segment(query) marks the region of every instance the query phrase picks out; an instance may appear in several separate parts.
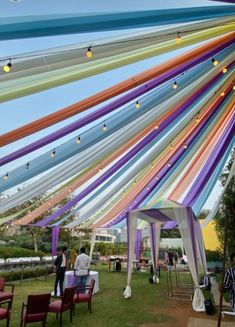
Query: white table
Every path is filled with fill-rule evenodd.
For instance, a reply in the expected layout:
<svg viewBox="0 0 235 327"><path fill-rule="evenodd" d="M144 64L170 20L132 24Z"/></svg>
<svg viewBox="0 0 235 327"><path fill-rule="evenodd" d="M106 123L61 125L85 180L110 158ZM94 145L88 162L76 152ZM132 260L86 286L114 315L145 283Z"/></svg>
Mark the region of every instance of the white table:
<svg viewBox="0 0 235 327"><path fill-rule="evenodd" d="M77 285L76 284L76 276L74 276L74 271L66 271L65 274L64 284L64 288L65 288ZM87 284L90 284L92 278L95 279L95 283L94 287L93 294L97 294L95 293L99 292L99 279L98 272L96 271L90 271L89 278L88 276Z"/></svg>

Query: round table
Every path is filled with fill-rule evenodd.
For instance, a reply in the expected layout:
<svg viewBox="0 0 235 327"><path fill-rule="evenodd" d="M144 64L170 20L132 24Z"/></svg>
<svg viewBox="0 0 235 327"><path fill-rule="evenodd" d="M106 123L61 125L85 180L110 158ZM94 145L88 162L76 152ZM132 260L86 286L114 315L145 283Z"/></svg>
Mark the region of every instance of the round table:
<svg viewBox="0 0 235 327"><path fill-rule="evenodd" d="M74 271L66 271L65 274L64 284L64 288L65 288L77 285L76 284L76 276L74 275ZM87 284L90 284L92 278L95 279L95 283L94 287L93 294L97 294L95 293L99 292L99 279L98 272L96 271L90 271L90 273L87 280Z"/></svg>

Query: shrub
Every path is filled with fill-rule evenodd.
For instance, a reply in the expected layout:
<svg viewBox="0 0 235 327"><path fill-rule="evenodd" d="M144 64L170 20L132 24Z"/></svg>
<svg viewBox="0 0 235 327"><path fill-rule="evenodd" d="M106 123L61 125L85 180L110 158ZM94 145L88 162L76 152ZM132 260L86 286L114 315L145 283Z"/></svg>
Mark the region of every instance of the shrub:
<svg viewBox="0 0 235 327"><path fill-rule="evenodd" d="M53 268L41 267L36 267L38 268L34 268L25 270L24 269L23 276L24 279L29 278L33 278L46 275L47 274L49 274L53 272ZM9 272L1 272L0 275L2 278L3 276L6 281L20 280L22 272L19 270L15 270L10 273Z"/></svg>
<svg viewBox="0 0 235 327"><path fill-rule="evenodd" d="M8 247L0 246L0 258L4 258L5 259L9 258L26 257L33 257L37 256L41 257L44 256L44 253L40 251L35 252L35 251L23 248L15 247Z"/></svg>
<svg viewBox="0 0 235 327"><path fill-rule="evenodd" d="M207 261L214 261L219 262L217 261L222 261L222 255L218 250L214 251L210 250L206 250L206 257Z"/></svg>

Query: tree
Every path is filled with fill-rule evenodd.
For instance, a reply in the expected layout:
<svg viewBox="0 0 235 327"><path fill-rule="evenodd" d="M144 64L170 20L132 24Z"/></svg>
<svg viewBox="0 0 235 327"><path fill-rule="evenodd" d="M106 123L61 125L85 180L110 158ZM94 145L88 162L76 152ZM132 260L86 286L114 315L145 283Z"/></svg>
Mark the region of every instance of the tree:
<svg viewBox="0 0 235 327"><path fill-rule="evenodd" d="M234 176L233 176L225 192L215 219L215 227L218 238L222 246L224 245L224 233L225 219L227 219L228 228L227 241L227 256L234 251L235 247L235 236L234 238L235 232L235 180ZM227 165L225 171L221 176L220 181L223 186L225 185L228 176L231 169L235 154L235 150L233 150L232 156Z"/></svg>

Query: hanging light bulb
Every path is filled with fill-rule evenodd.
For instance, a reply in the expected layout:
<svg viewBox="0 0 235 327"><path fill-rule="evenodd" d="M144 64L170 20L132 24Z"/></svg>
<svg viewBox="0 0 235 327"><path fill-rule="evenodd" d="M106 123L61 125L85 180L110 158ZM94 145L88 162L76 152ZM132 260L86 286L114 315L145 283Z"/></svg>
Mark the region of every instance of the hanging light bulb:
<svg viewBox="0 0 235 327"><path fill-rule="evenodd" d="M213 58L212 57L212 62L214 66L217 66L219 63L219 61Z"/></svg>
<svg viewBox="0 0 235 327"><path fill-rule="evenodd" d="M200 122L199 111L196 115L196 123L199 123Z"/></svg>
<svg viewBox="0 0 235 327"><path fill-rule="evenodd" d="M11 70L12 65L11 62L11 58L10 60L7 64L3 66L3 70L5 73L9 73Z"/></svg>
<svg viewBox="0 0 235 327"><path fill-rule="evenodd" d="M90 45L87 49L86 55L88 58L92 58L93 57L93 53Z"/></svg>
<svg viewBox="0 0 235 327"><path fill-rule="evenodd" d="M179 44L182 42L182 38L179 32L178 31L176 39L176 43Z"/></svg>
<svg viewBox="0 0 235 327"><path fill-rule="evenodd" d="M139 101L136 101L135 107L137 108L135 109L140 109L141 105Z"/></svg>
<svg viewBox="0 0 235 327"><path fill-rule="evenodd" d="M56 156L56 152L57 151L53 150L50 155L52 159L53 158Z"/></svg>
<svg viewBox="0 0 235 327"><path fill-rule="evenodd" d="M227 67L224 67L222 71L224 74L227 73L228 70Z"/></svg>
<svg viewBox="0 0 235 327"><path fill-rule="evenodd" d="M173 89L177 89L178 86L176 81L175 80L172 86Z"/></svg>
<svg viewBox="0 0 235 327"><path fill-rule="evenodd" d="M9 176L7 172L3 177L4 180L8 180Z"/></svg>
<svg viewBox="0 0 235 327"><path fill-rule="evenodd" d="M107 131L107 127L105 123L104 122L102 129L103 131Z"/></svg>
<svg viewBox="0 0 235 327"><path fill-rule="evenodd" d="M79 135L76 140L76 143L79 144L81 143L81 139Z"/></svg>

